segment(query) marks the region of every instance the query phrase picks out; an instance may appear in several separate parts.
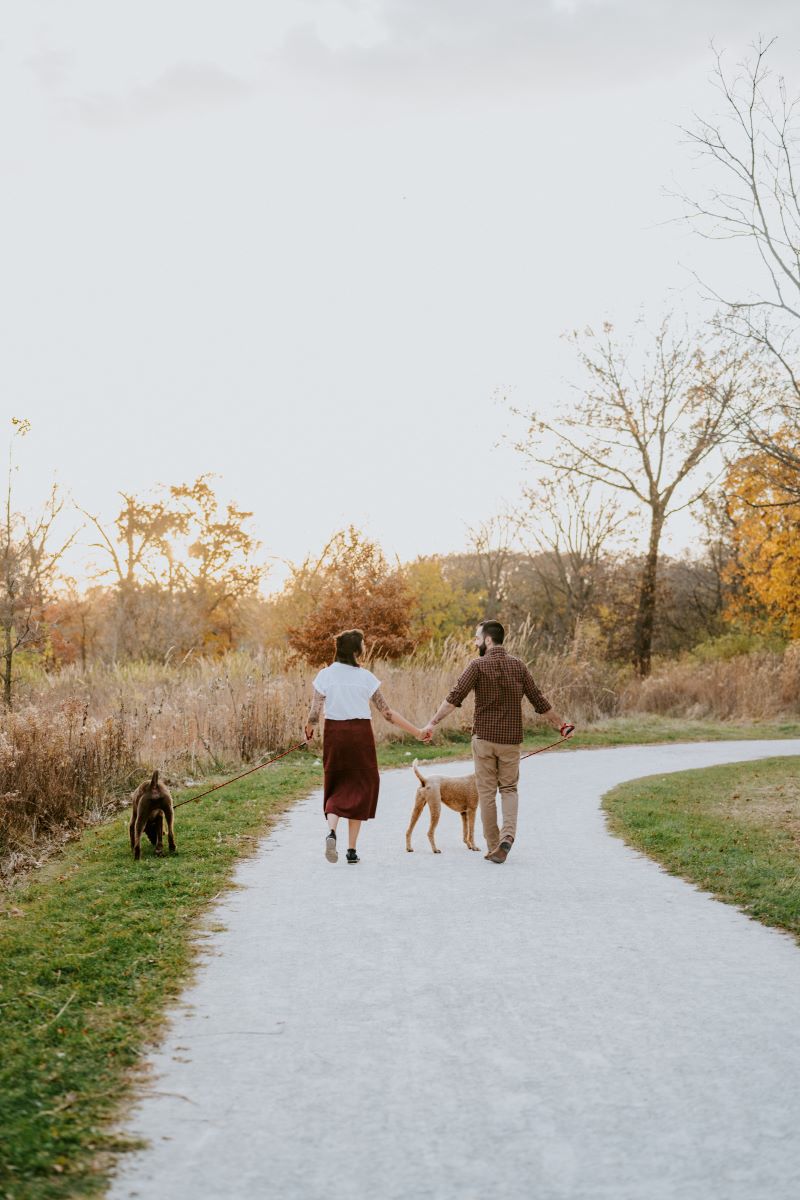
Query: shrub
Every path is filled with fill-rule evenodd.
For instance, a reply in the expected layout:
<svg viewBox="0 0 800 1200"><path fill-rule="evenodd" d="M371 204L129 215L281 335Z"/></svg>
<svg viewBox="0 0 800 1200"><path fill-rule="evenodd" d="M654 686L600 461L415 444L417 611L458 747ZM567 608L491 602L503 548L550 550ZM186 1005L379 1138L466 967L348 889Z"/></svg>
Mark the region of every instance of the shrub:
<svg viewBox="0 0 800 1200"><path fill-rule="evenodd" d="M776 634L768 635L736 631L732 631L707 640L696 645L691 652L692 656L702 662L706 662L722 660L726 661L745 654L767 650L778 652L785 648L787 641Z"/></svg>

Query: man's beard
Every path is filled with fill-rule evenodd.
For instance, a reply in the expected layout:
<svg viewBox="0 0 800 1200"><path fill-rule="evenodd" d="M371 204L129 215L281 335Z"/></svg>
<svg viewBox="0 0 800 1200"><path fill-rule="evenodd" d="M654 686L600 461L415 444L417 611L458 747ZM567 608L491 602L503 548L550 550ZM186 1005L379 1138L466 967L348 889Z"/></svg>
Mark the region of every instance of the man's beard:
<svg viewBox="0 0 800 1200"><path fill-rule="evenodd" d="M487 648L485 642L478 646L478 652L481 657L485 656Z"/></svg>

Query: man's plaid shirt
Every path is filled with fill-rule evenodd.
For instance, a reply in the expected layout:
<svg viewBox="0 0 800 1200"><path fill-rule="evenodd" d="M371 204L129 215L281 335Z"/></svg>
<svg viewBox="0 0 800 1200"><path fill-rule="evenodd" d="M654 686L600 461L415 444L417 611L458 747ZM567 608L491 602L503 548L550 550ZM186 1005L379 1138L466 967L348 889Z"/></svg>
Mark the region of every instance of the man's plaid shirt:
<svg viewBox="0 0 800 1200"><path fill-rule="evenodd" d="M485 656L473 660L460 677L446 698L448 703L459 708L471 690L475 690L475 704L473 730L475 736L491 742L507 744L517 744L523 741L521 702L525 695L538 713L548 712L552 706L539 690L526 665L519 659L508 654L502 645L493 645L487 648Z"/></svg>

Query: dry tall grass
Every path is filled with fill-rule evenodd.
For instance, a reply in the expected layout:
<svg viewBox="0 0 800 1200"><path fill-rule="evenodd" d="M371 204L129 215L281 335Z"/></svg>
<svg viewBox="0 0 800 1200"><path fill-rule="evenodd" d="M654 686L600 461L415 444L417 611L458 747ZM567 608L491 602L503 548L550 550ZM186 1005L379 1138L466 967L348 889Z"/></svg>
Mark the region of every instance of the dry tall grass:
<svg viewBox="0 0 800 1200"><path fill-rule="evenodd" d="M6 866L21 855L25 859L25 850L82 820L100 817L119 788L131 782L136 765L136 752L130 729L118 715L101 720L89 717L85 704L70 699L56 712L44 712L32 707L5 716L0 725L0 852Z"/></svg>
<svg viewBox="0 0 800 1200"><path fill-rule="evenodd" d="M236 653L220 660L199 661L179 667L144 664L91 668L83 674L76 666L26 683L19 710L0 718L0 856L6 864L25 859L43 836L96 817L119 803L141 777L156 767L173 782L257 761L301 739L315 671L290 667L278 656ZM557 709L583 726L609 715L651 713L691 718L762 719L800 712L800 644L782 654L761 652L719 662L684 662L662 665L648 681L633 680L630 671L596 661L578 645L563 653L537 645L524 629L508 647L530 663L536 680ZM416 724L425 724L473 653L466 645L450 643L438 652L428 650L403 663L372 663L389 703ZM471 723L470 701L446 721L445 728L468 729ZM375 733L380 742L401 736L395 728L376 718ZM537 722L529 710L528 724Z"/></svg>
<svg viewBox="0 0 800 1200"><path fill-rule="evenodd" d="M783 653L757 652L719 661L701 662L692 659L661 665L647 680L630 680L620 692L617 711L623 714L653 713L690 719L711 718L722 720L762 720L797 714L800 710L800 642L794 642Z"/></svg>

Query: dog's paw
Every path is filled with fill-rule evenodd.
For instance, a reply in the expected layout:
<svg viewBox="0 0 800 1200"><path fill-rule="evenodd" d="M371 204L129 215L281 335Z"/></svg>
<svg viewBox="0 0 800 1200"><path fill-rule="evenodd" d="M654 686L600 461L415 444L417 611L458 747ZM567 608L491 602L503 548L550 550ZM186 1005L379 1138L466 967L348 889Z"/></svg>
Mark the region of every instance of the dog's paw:
<svg viewBox="0 0 800 1200"><path fill-rule="evenodd" d="M437 848L433 850L434 854L440 854L443 852L439 849Z"/></svg>
<svg viewBox="0 0 800 1200"><path fill-rule="evenodd" d="M413 853L413 848L411 847L407 847L407 852L412 853Z"/></svg>

